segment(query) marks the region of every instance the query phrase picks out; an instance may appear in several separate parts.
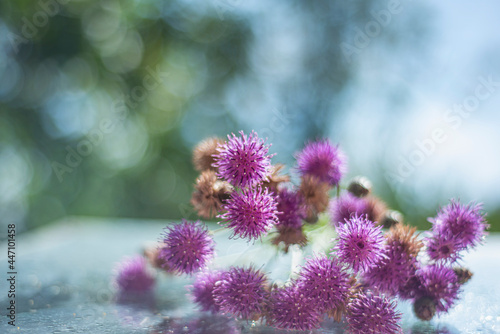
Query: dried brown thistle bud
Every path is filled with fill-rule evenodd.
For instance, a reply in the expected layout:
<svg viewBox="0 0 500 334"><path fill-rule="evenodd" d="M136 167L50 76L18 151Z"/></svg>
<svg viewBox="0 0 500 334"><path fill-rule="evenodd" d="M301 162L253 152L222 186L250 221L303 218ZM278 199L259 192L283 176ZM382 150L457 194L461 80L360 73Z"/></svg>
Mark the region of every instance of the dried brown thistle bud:
<svg viewBox="0 0 500 334"><path fill-rule="evenodd" d="M366 197L367 204L366 213L368 215L368 219L374 222L378 222L382 219L384 215L387 210L387 205L380 198L371 195Z"/></svg>
<svg viewBox="0 0 500 334"><path fill-rule="evenodd" d="M387 240L387 244L394 244L398 246L400 250L406 253L411 257L415 258L419 252L423 245L422 241L418 239L418 234L415 234L416 230L416 227L411 227L407 225L400 224L391 228L386 235Z"/></svg>
<svg viewBox="0 0 500 334"><path fill-rule="evenodd" d="M458 283L463 285L464 284L470 280L472 278L473 274L469 269L462 267L454 267L453 270L457 276L458 282Z"/></svg>
<svg viewBox="0 0 500 334"><path fill-rule="evenodd" d="M165 245L163 243L159 243L155 245L148 245L148 246L144 248L143 253L144 257L148 260L152 267L168 271L168 269L166 269L166 264L162 257L159 256L161 248Z"/></svg>
<svg viewBox="0 0 500 334"><path fill-rule="evenodd" d="M281 170L284 168L284 164L277 164L272 166L271 167L271 174L269 177L269 181L265 181L263 182L263 186L268 188L272 191L276 191L280 183L289 182L291 178L287 175L280 175Z"/></svg>
<svg viewBox="0 0 500 334"><path fill-rule="evenodd" d="M436 312L436 305L433 299L432 299L428 297L422 297L418 299L417 299L414 304L413 306L415 315L420 319L426 321L430 321L434 316Z"/></svg>
<svg viewBox="0 0 500 334"><path fill-rule="evenodd" d="M225 140L215 137L211 137L201 141L193 150L193 162L195 169L199 171L210 170L215 170L217 169L211 165L215 162L213 155L218 153L217 149L218 145L223 144Z"/></svg>
<svg viewBox="0 0 500 334"><path fill-rule="evenodd" d="M287 227L285 228L278 228L278 234L272 241L273 245L278 245L283 242L284 246L284 252L288 254L289 247L292 245L299 245L300 247L304 247L308 241L306 236L301 228L293 228Z"/></svg>
<svg viewBox="0 0 500 334"><path fill-rule="evenodd" d="M302 181L299 189L299 193L303 196L306 207L306 222L316 222L318 214L325 211L328 206L329 200L328 192L330 187L327 183L322 182L316 177L307 175L302 178Z"/></svg>
<svg viewBox="0 0 500 334"><path fill-rule="evenodd" d="M194 187L195 189L192 195L191 203L200 216L206 218L213 218L222 208L222 206L229 197L233 190L232 186L228 182L217 179L215 171L210 170L205 170L197 179Z"/></svg>
<svg viewBox="0 0 500 334"><path fill-rule="evenodd" d="M381 219L380 218L379 224L383 226L383 228L390 228L394 226L399 224L403 224L404 221L403 216L399 211L392 210L388 210L388 212L387 210Z"/></svg>
<svg viewBox="0 0 500 334"><path fill-rule="evenodd" d="M357 197L364 197L368 195L371 191L372 187L372 184L369 179L363 176L358 176L354 178L353 178L348 186L347 190L351 193Z"/></svg>

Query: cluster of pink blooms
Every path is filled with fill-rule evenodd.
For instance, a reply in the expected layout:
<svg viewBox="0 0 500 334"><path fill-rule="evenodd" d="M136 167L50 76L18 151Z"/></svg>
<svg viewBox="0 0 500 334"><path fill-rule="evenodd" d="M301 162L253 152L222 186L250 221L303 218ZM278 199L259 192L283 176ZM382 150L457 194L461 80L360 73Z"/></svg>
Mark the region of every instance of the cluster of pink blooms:
<svg viewBox="0 0 500 334"><path fill-rule="evenodd" d="M397 311L396 298L411 300L415 313L421 320L430 320L437 314L448 312L458 299L463 284L471 278L472 273L460 265L463 253L481 244L488 226L479 204L462 204L455 200L440 209L436 216L429 219L433 228L424 236L416 235L416 229L404 224L401 214L388 209L383 201L372 194L370 181L360 176L351 181L345 191L340 192L340 182L346 171L346 158L342 151L327 140L308 143L296 156L300 183L294 187L288 176L281 174L282 165L272 165L268 146L254 131L248 135L242 132L228 136L227 140L208 138L194 149L193 162L200 175L196 181L191 202L201 218L217 218L220 224L231 230L231 238L242 238L254 243L269 234L278 251L288 252L290 246L307 247L310 242L304 226L318 223L318 216L329 214L331 225L336 232L331 248L307 258L299 271L284 284L274 284L265 272L252 266L232 266L228 268L214 268L211 261L215 255L215 243L209 230L202 221L185 221L167 226L157 249L147 250L145 256L127 260L119 267L116 282L121 291L135 293L151 289L155 278L147 267L145 257L152 266L170 274L195 276L189 294L202 311L247 320L260 321L276 328L294 330L310 330L319 327L326 317L346 323L350 333L397 333L401 331L399 321L402 315Z"/></svg>

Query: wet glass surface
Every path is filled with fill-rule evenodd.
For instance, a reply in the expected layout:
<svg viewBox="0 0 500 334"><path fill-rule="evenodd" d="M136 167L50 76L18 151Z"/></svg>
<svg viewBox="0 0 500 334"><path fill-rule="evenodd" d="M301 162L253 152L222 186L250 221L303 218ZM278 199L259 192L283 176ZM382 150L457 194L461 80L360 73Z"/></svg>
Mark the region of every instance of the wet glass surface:
<svg viewBox="0 0 500 334"><path fill-rule="evenodd" d="M190 284L191 278L158 275L158 283L153 293L140 296L118 296L111 282L114 264L124 257L139 253L148 241L156 241L166 223L161 221L101 220L86 218L70 218L48 227L18 236L16 248L16 327L9 326L4 315L7 304L5 278L2 278L0 301L3 316L0 323L0 333L220 333L285 333L258 324L242 322L198 312L187 296L185 286ZM409 304L400 302L399 307L404 314L402 323L406 333L500 333L500 267L500 234L493 234L488 237L485 245L465 256L465 265L475 273L473 279L464 286L461 300L450 313L428 323L419 322L413 315ZM249 260L240 254L243 249L253 263L260 263L251 257L261 258L265 270L275 275L292 261L292 255L270 258L262 255L270 252L258 244L247 246L245 242L228 240L223 233L216 234L218 256L226 262ZM322 329L313 333L344 333L343 325L327 321ZM6 243L0 245L2 255L0 259L2 275L7 272Z"/></svg>

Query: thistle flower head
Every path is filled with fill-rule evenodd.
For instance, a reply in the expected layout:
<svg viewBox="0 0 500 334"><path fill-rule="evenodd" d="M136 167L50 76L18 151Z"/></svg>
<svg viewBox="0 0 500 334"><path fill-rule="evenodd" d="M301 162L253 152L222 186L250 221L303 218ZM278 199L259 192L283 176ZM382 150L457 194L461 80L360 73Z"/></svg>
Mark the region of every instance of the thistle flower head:
<svg viewBox="0 0 500 334"><path fill-rule="evenodd" d="M294 191L284 188L279 190L277 198L278 221L277 227L279 228L283 227L299 229L302 225L302 221L306 215L306 208L304 204L302 196L298 193Z"/></svg>
<svg viewBox="0 0 500 334"><path fill-rule="evenodd" d="M202 172L200 176L197 178L194 191L192 195L191 202L198 214L199 215L205 218L213 218L216 214L218 212L222 210L222 206L229 197L233 190L233 187L228 182L217 179L215 171L207 170Z"/></svg>
<svg viewBox="0 0 500 334"><path fill-rule="evenodd" d="M319 213L323 212L327 209L329 201L329 197L328 193L329 189L329 185L318 178L310 175L306 175L301 178L301 182L299 190L299 193L302 197L304 199L304 203L306 207L306 221L311 222L315 222Z"/></svg>
<svg viewBox="0 0 500 334"><path fill-rule="evenodd" d="M399 322L401 315L396 309L396 303L383 296L363 293L361 293L352 299L348 305L347 315L346 315L349 331L349 333L355 334L378 333L390 334L395 333L399 333L401 329Z"/></svg>
<svg viewBox="0 0 500 334"><path fill-rule="evenodd" d="M189 222L183 219L182 223L168 226L164 234L163 239L164 246L160 252L160 256L170 269L182 273L191 274L205 267L214 255L214 242L209 234L205 225L199 221L195 222Z"/></svg>
<svg viewBox="0 0 500 334"><path fill-rule="evenodd" d="M226 180L235 186L244 188L254 186L268 180L271 170L271 165L270 160L273 155L267 155L270 145L265 145L264 141L258 137L253 130L249 136L245 135L243 131L240 131L241 138L233 134L232 137L228 135L228 140L222 145L218 147L218 153L214 155L215 161L213 166L218 168L218 176Z"/></svg>
<svg viewBox="0 0 500 334"><path fill-rule="evenodd" d="M259 186L255 188L246 188L239 192L234 192L223 207L226 212L217 216L226 222L226 226L233 229L233 236L250 239L256 239L265 233L278 222L277 202L274 196L268 192L267 188L263 189Z"/></svg>
<svg viewBox="0 0 500 334"><path fill-rule="evenodd" d="M215 137L211 137L204 140L197 144L193 151L193 162L195 169L201 172L207 170L216 170L216 168L212 166L215 161L213 155L217 154L217 147L223 144L225 140Z"/></svg>
<svg viewBox="0 0 500 334"><path fill-rule="evenodd" d="M313 305L294 284L283 288L276 289L271 292L269 318L268 322L273 326L279 329L296 330L311 330L319 327L320 318L320 314Z"/></svg>
<svg viewBox="0 0 500 334"><path fill-rule="evenodd" d="M267 279L261 271L250 267L246 268L242 267L233 267L222 274L222 279L216 283L213 292L214 299L219 307L221 312L245 319L254 319L258 318L262 315L265 305L268 300Z"/></svg>
<svg viewBox="0 0 500 334"><path fill-rule="evenodd" d="M473 248L480 244L484 236L489 225L486 223L484 214L481 213L482 205L473 203L466 205L454 200L451 200L450 204L442 208L434 218L429 218L429 221L433 224L432 231L435 236L450 234L455 239L458 249L462 249Z"/></svg>
<svg viewBox="0 0 500 334"><path fill-rule="evenodd" d="M337 226L337 242L335 246L332 250L332 255L336 254L340 260L344 262L356 272L361 271L365 271L375 266L385 255L384 251L385 241L381 231L381 227L375 227L374 223L365 217L360 217L355 215L344 224Z"/></svg>
<svg viewBox="0 0 500 334"><path fill-rule="evenodd" d="M444 262L453 263L462 258L462 254L460 252L462 249L459 241L449 232L445 232L438 235L431 234L429 237L425 238L426 249L427 253L431 259L437 262Z"/></svg>
<svg viewBox="0 0 500 334"><path fill-rule="evenodd" d="M335 257L330 259L325 256L318 256L308 259L300 272L297 282L297 286L301 294L312 303L317 310L322 313L332 311L341 306L345 303L349 295L349 291L351 286L349 276L344 267Z"/></svg>
<svg viewBox="0 0 500 334"><path fill-rule="evenodd" d="M447 312L454 304L458 298L460 287L457 276L451 267L440 265L428 265L418 270L417 273L422 284L421 291L421 297L430 297L435 303L437 313Z"/></svg>
<svg viewBox="0 0 500 334"><path fill-rule="evenodd" d="M121 292L144 292L150 290L153 286L155 282L155 279L152 273L147 269L147 261L142 256L136 255L137 256L124 258L115 268L116 273L115 282Z"/></svg>
<svg viewBox="0 0 500 334"><path fill-rule="evenodd" d="M195 303L199 305L202 311L206 311L214 313L218 313L220 310L220 308L214 300L213 291L216 285L222 278L222 271L205 271L197 274L194 284L190 288L191 295Z"/></svg>
<svg viewBox="0 0 500 334"><path fill-rule="evenodd" d="M417 266L417 262L416 257L422 245L415 234L416 229L406 226L398 225L390 229L390 231L386 236L386 249L385 253L386 257L377 262L375 266L371 268L363 274L363 281L370 286L375 287L380 291L394 296L400 291L415 273Z"/></svg>
<svg viewBox="0 0 500 334"><path fill-rule="evenodd" d="M344 154L339 148L332 145L328 139L318 141L309 143L305 146L303 150L296 155L299 170L302 176L309 175L318 177L321 181L333 186L337 186L341 178L346 173L347 167L346 158Z"/></svg>

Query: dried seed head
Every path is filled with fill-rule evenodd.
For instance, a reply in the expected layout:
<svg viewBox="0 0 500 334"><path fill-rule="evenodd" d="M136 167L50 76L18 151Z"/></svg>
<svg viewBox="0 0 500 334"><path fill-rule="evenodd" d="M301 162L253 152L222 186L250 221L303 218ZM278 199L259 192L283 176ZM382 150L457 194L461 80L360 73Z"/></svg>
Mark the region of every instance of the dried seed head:
<svg viewBox="0 0 500 334"><path fill-rule="evenodd" d="M472 278L473 274L469 269L462 267L454 267L453 270L457 276L458 282L461 286L462 285L466 283Z"/></svg>
<svg viewBox="0 0 500 334"><path fill-rule="evenodd" d="M233 190L233 187L228 182L217 179L215 171L210 170L206 170L197 178L194 191L192 195L191 202L198 214L199 215L205 218L212 218L221 210L223 205L229 197Z"/></svg>
<svg viewBox="0 0 500 334"><path fill-rule="evenodd" d="M280 173L284 166L283 164L277 164L271 166L271 173L268 181L264 181L262 185L264 187L266 187L275 192L278 188L279 184L283 183L288 182L290 181L290 177L287 175L281 175Z"/></svg>
<svg viewBox="0 0 500 334"><path fill-rule="evenodd" d="M399 211L391 210L387 210L380 220L379 224L388 229L399 224L403 224L404 221L403 216Z"/></svg>
<svg viewBox="0 0 500 334"><path fill-rule="evenodd" d="M433 318L436 313L436 305L433 299L429 297L424 296L415 301L414 305L413 306L415 315L420 319L425 321L429 321Z"/></svg>
<svg viewBox="0 0 500 334"><path fill-rule="evenodd" d="M375 196L367 196L366 199L367 204L366 207L366 214L368 215L368 219L374 222L378 222L382 219L384 215L387 210L387 206L386 205L381 199Z"/></svg>
<svg viewBox="0 0 500 334"><path fill-rule="evenodd" d="M358 176L354 178L353 178L350 183L348 187L348 191L357 197L364 197L368 195L371 191L372 187L372 185L371 181L367 178L363 176Z"/></svg>
<svg viewBox="0 0 500 334"><path fill-rule="evenodd" d="M319 213L323 212L327 209L329 201L328 190L329 192L329 184L322 182L318 177L307 175L302 178L299 193L303 196L306 207L306 222L315 222Z"/></svg>
<svg viewBox="0 0 500 334"><path fill-rule="evenodd" d="M388 234L386 234L387 241L386 241L388 245L397 245L403 252L407 253L410 257L415 258L419 252L423 245L422 241L418 240L418 235L414 233L416 232L416 227L411 227L407 225L400 224L391 228Z"/></svg>
<svg viewBox="0 0 500 334"><path fill-rule="evenodd" d="M195 169L199 171L211 170L215 170L217 169L211 165L215 162L213 155L218 153L217 149L218 145L224 144L224 140L216 137L211 137L204 140L197 144L193 151L193 162Z"/></svg>
<svg viewBox="0 0 500 334"><path fill-rule="evenodd" d="M160 255L160 250L166 245L162 243L159 243L159 244L146 247L143 251L143 255L148 261L151 265L151 266L155 268L164 270L168 272L168 266L165 261Z"/></svg>

